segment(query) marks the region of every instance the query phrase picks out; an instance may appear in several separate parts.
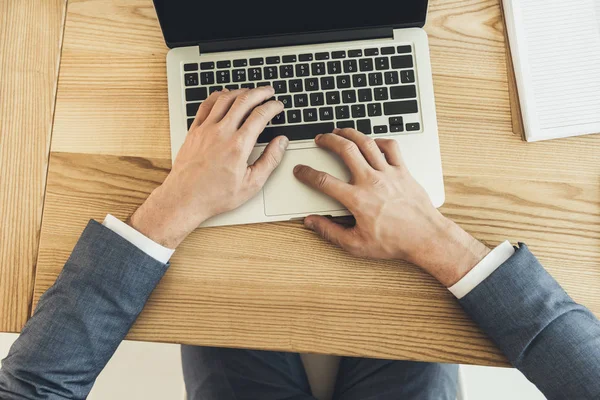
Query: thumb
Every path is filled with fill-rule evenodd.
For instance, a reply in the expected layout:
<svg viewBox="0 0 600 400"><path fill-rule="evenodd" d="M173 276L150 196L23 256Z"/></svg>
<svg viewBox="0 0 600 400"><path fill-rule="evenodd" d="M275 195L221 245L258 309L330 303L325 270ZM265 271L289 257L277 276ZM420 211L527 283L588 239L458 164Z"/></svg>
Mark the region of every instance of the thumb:
<svg viewBox="0 0 600 400"><path fill-rule="evenodd" d="M311 215L313 216L306 217L303 224L309 229L314 231L326 240L340 247L345 249L348 242L349 235L350 235L349 229L342 226L323 216Z"/></svg>
<svg viewBox="0 0 600 400"><path fill-rule="evenodd" d="M254 164L249 167L249 181L257 186L259 189L263 187L267 180L273 172L279 165L283 159L286 150L289 144L288 138L284 136L281 136L271 141L261 156L256 160Z"/></svg>

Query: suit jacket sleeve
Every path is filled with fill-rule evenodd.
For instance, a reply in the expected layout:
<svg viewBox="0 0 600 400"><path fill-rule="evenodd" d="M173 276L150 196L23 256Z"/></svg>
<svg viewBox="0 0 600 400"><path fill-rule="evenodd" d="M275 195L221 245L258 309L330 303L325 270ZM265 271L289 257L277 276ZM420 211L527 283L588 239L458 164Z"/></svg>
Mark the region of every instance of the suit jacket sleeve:
<svg viewBox="0 0 600 400"><path fill-rule="evenodd" d="M589 310L573 301L560 286L546 271L522 243L514 255L460 301L464 309L495 342L512 363L550 399L600 399L600 322Z"/></svg>
<svg viewBox="0 0 600 400"><path fill-rule="evenodd" d="M97 377L122 341L144 306L149 296L168 268L168 264L163 264L150 257L117 234L94 221L90 221L56 282L41 298L34 314L11 349L0 370L0 398L4 400L21 399L85 399Z"/></svg>

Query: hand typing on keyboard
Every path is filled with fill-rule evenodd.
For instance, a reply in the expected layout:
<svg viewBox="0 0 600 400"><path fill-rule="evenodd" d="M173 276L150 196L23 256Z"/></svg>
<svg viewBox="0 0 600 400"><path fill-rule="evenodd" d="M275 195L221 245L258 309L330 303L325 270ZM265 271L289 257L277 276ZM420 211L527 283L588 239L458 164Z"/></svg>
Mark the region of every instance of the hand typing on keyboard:
<svg viewBox="0 0 600 400"><path fill-rule="evenodd" d="M305 226L313 230L326 239L357 256L384 259L403 259L418 265L448 287L456 283L488 254L489 249L440 213L431 203L427 194L411 175L403 162L398 144L395 140L381 139L372 139L353 129L339 129L330 134L318 135L315 140L317 145L338 155L347 165L353 177L349 184L327 174L299 164L293 172L300 181L336 199L349 209L356 219L356 225L348 229L323 216L310 216L305 219Z"/></svg>
<svg viewBox="0 0 600 400"><path fill-rule="evenodd" d="M165 182L153 192L147 200L132 216L129 222L133 227L153 240L169 248L176 248L184 238L208 218L237 208L253 197L260 191L271 174L281 161L289 142L285 136L275 138L266 148L261 157L250 167L247 162L258 137L271 119L281 112L284 107L280 101L267 101L275 95L273 87L261 87L253 90L245 89L213 93L199 108L192 126Z"/></svg>

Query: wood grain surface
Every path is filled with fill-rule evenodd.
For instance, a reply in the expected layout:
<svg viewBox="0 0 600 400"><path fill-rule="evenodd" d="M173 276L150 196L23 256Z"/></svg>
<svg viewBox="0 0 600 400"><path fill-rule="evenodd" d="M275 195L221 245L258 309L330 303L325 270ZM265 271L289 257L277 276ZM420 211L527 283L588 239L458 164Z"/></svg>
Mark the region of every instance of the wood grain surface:
<svg viewBox="0 0 600 400"><path fill-rule="evenodd" d="M172 266L129 335L133 339L221 346L498 365L505 365L505 359L463 313L447 290L413 266L402 263L370 261L352 258L303 229L298 222L202 229L194 233L174 255ZM492 247L506 239L526 242L574 298L600 316L600 206L599 135L532 144L523 142L512 130L505 39L499 0L431 0L427 29L430 41L447 197L443 212ZM108 212L125 219L167 175L170 161L165 62L166 50L150 0L73 0L69 2L52 145L52 153L35 291L36 300L52 284L90 217L101 221Z"/></svg>
<svg viewBox="0 0 600 400"><path fill-rule="evenodd" d="M44 195L59 59L66 0L48 0L32 1L0 0L0 332L19 332L28 318L31 302Z"/></svg>

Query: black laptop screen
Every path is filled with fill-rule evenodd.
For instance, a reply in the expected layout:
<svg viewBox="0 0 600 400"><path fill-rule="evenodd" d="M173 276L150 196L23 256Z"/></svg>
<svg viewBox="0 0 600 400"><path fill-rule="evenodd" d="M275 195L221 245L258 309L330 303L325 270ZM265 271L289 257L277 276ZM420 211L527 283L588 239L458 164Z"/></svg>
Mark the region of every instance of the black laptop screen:
<svg viewBox="0 0 600 400"><path fill-rule="evenodd" d="M212 0L154 0L155 6L166 41L171 47L220 40L325 31L380 27L423 26L427 9L427 0L414 0L378 1L374 0L358 1L270 1L247 0L241 1Z"/></svg>

